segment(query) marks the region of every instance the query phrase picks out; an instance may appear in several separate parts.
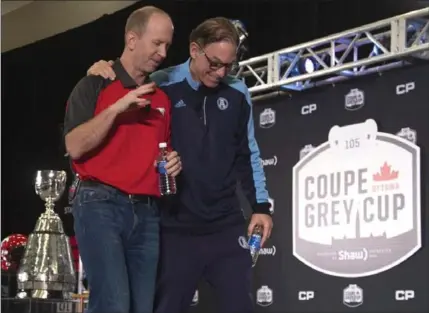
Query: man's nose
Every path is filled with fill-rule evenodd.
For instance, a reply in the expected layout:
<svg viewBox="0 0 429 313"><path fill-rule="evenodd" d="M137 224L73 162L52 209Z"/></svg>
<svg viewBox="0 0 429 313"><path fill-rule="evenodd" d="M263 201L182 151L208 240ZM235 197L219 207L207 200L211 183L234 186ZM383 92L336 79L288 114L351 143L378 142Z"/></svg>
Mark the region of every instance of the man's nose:
<svg viewBox="0 0 429 313"><path fill-rule="evenodd" d="M224 78L222 77L226 76L227 72L225 67L224 66L216 70L217 77L218 75L220 78Z"/></svg>
<svg viewBox="0 0 429 313"><path fill-rule="evenodd" d="M167 49L165 47L161 47L158 49L158 53L162 58L166 58L167 53Z"/></svg>

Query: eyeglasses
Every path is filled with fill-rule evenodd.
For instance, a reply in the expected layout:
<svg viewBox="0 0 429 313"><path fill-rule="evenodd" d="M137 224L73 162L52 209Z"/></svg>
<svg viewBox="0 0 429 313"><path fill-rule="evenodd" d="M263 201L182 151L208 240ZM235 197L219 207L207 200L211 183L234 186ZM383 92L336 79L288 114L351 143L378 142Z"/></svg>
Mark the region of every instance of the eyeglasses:
<svg viewBox="0 0 429 313"><path fill-rule="evenodd" d="M238 62L236 61L229 63L224 63L217 61L214 60L209 57L205 51L201 48L201 50L206 59L209 64L210 69L215 71L225 67L226 71L230 71L238 66Z"/></svg>

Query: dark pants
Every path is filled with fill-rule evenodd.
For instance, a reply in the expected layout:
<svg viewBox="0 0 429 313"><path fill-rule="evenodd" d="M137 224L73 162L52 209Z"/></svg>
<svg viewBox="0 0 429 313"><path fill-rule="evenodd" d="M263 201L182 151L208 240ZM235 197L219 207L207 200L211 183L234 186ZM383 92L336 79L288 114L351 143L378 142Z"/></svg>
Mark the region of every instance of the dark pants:
<svg viewBox="0 0 429 313"><path fill-rule="evenodd" d="M159 214L157 206L152 200L133 199L111 187L101 185L88 187L83 185L80 189L73 204L74 227L79 250L88 280L89 286L89 303L87 313L152 313L159 251Z"/></svg>
<svg viewBox="0 0 429 313"><path fill-rule="evenodd" d="M182 313L188 311L194 294L200 280L205 279L213 288L216 298L219 312L226 313L248 313L253 312L253 304L251 288L252 264L249 250L243 249L239 243L239 237L244 235L244 226L236 226L228 228L221 232L207 235L190 235L161 232L161 249L158 282L155 306L155 313Z"/></svg>

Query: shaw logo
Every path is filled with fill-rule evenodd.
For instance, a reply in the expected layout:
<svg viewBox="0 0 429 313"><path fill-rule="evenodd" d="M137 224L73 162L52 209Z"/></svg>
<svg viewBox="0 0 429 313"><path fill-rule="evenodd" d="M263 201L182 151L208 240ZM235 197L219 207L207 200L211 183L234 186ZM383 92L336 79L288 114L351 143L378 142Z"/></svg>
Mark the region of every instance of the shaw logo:
<svg viewBox="0 0 429 313"><path fill-rule="evenodd" d="M269 255L274 256L276 253L276 248L274 245L271 247L260 248L260 255ZM249 249L248 242L245 237L246 236L239 236L238 241L239 245L244 249Z"/></svg>
<svg viewBox="0 0 429 313"><path fill-rule="evenodd" d="M260 162L262 167L269 166L276 166L278 161L277 157L275 155L271 158L267 159L262 159L261 157Z"/></svg>
<svg viewBox="0 0 429 313"><path fill-rule="evenodd" d="M367 249L363 248L364 249L359 249L354 251L346 250L342 250L338 251L338 259L339 261L356 260L361 260L366 261L368 258L368 254Z"/></svg>
<svg viewBox="0 0 429 313"><path fill-rule="evenodd" d="M269 255L274 256L276 253L276 248L274 245L270 248L262 248L260 251L260 255Z"/></svg>
<svg viewBox="0 0 429 313"><path fill-rule="evenodd" d="M330 129L328 141L320 145L304 156L293 168L293 207L292 211L293 241L293 255L302 262L313 269L328 275L343 277L362 277L377 274L388 270L407 260L421 248L421 213L420 148L412 142L395 135L379 132L375 120L367 120L366 122L342 127L335 126Z"/></svg>

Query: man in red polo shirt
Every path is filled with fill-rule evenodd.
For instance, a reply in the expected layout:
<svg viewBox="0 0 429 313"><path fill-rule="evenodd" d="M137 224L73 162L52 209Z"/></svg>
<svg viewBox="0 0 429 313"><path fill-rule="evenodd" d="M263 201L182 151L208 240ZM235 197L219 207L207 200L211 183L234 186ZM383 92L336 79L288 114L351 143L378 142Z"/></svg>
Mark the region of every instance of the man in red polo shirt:
<svg viewBox="0 0 429 313"><path fill-rule="evenodd" d="M184 169L179 184L180 190L177 199L169 209L162 210L161 227L161 254L154 313L180 313L188 310L199 281L203 279L212 286L217 298L219 312L249 313L254 312L254 303L252 299L252 259L248 249L244 249L239 245L246 223L236 192L238 182L253 211L246 233L250 236L256 226L260 227L263 235L261 245L269 238L273 225L265 176L260 160L259 148L254 135L253 109L249 91L242 81L230 75L230 70L236 67L237 55L240 39L235 25L224 17L206 19L192 31L189 37L189 59L184 63L155 72L150 76L168 95L172 103L172 145L182 156ZM115 79L116 73L104 60L90 67L89 73Z"/></svg>
<svg viewBox="0 0 429 313"><path fill-rule="evenodd" d="M159 152L158 145L162 142L170 142L170 103L166 95L149 80L148 75L156 69L165 58L173 37L173 25L169 16L163 11L154 7L145 7L132 13L128 19L125 30L125 48L121 57L113 64L118 79L111 81L95 75L84 77L76 86L69 97L64 124L66 149L72 160L72 166L80 180L73 203L74 228L79 250L88 280L90 291L88 313L149 313L153 311L154 292L159 250L159 214L156 200L159 196L158 183L155 162ZM168 156L167 171L175 177L181 171L181 162L176 152L171 152Z"/></svg>

